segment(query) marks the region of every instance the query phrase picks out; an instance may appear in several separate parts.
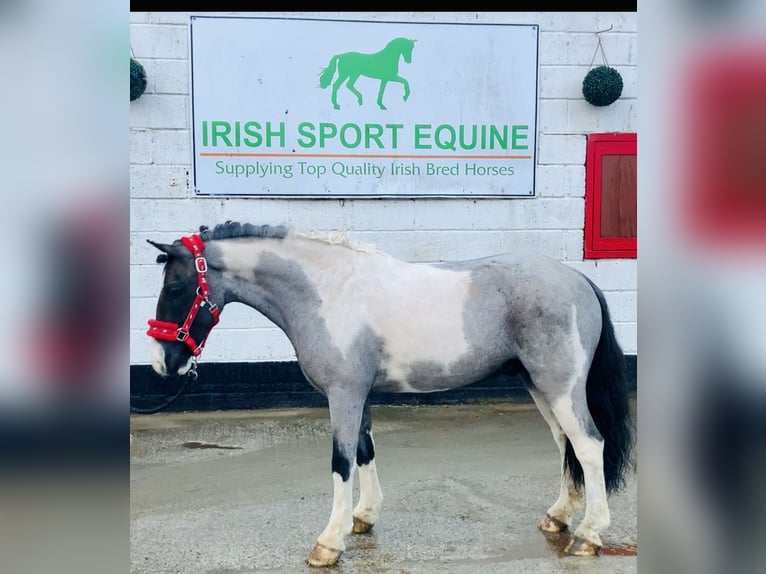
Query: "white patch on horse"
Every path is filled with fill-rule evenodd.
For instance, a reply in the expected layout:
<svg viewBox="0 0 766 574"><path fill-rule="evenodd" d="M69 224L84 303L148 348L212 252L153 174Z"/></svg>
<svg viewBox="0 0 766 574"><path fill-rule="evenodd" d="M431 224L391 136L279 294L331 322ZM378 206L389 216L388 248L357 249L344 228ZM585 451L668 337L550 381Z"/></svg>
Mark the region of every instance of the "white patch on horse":
<svg viewBox="0 0 766 574"><path fill-rule="evenodd" d="M165 355L164 349L157 339L152 339L151 344L152 367L156 373L162 376L166 376Z"/></svg>
<svg viewBox="0 0 766 574"><path fill-rule="evenodd" d="M332 345L346 357L360 333L371 328L385 347L385 362L382 366L390 381L397 382L403 391L416 391L407 384L407 378L414 366L425 363L448 372L450 365L470 350L464 332L463 311L468 295L471 281L469 272L442 269L429 265L403 262L377 250L350 243L345 235L308 238L302 235L293 235L293 241L254 239L221 244L224 265L229 271L251 281L261 255L266 252L294 262L302 268L322 302L318 312L332 338ZM340 249L328 249L328 244L339 245Z"/></svg>
<svg viewBox="0 0 766 574"><path fill-rule="evenodd" d="M555 401L552 406L552 410L562 428L571 442L576 455L582 466L585 485L586 505L585 514L574 535L577 535L601 546L601 540L599 533L610 525L610 515L607 503L603 466L603 441L588 435L574 409L571 394L566 394Z"/></svg>
<svg viewBox="0 0 766 574"><path fill-rule="evenodd" d="M339 473L333 472L332 476L334 487L333 507L328 524L316 541L327 548L341 551L345 550L344 536L352 531L353 525L352 513L354 466L352 464L348 481L343 481Z"/></svg>
<svg viewBox="0 0 766 574"><path fill-rule="evenodd" d="M382 504L383 497L378 478L375 462L373 459L369 464L358 466L359 476L359 500L353 512L353 516L368 524L374 525L377 522L380 508Z"/></svg>
<svg viewBox="0 0 766 574"><path fill-rule="evenodd" d="M588 367L588 355L582 343L582 339L578 328L577 319L577 307L573 304L571 308L572 324L571 330L572 350L572 359L573 369L576 374L571 381L569 388L572 388L582 375L586 375Z"/></svg>
<svg viewBox="0 0 766 574"><path fill-rule="evenodd" d="M188 359L185 365L184 365L177 370L177 374L180 376L183 376L187 374L193 365L194 357L193 355L188 358Z"/></svg>
<svg viewBox="0 0 766 574"><path fill-rule="evenodd" d="M571 522L572 514L579 509L581 505L582 493L574 487L567 472L562 467L559 496L554 504L549 507L547 514L568 526ZM558 447L562 461L565 454L566 437L550 406L544 396L536 390L530 388L530 394L543 417L550 427L553 437Z"/></svg>
<svg viewBox="0 0 766 574"><path fill-rule="evenodd" d="M464 331L463 311L470 290L470 273L438 268L429 265L407 263L388 257L382 258L376 255L361 255L335 267L337 272L317 274L312 278L323 302L319 312L333 338L333 343L344 355L348 353L360 332L369 327L381 340L385 350L384 363L380 366L386 371L388 380L398 382L404 391L415 391L406 382L411 369L419 363L427 362L448 371L449 365L468 352L469 348Z"/></svg>
<svg viewBox="0 0 766 574"><path fill-rule="evenodd" d="M264 250L257 247L269 246L269 240L260 238L243 238L236 241L221 243L221 254L225 268L247 280L252 281L254 271Z"/></svg>

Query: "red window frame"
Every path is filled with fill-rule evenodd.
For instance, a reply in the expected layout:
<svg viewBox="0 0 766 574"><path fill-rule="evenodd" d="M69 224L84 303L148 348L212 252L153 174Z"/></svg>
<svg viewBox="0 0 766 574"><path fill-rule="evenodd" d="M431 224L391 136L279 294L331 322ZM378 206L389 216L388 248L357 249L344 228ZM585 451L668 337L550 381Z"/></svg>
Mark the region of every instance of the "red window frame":
<svg viewBox="0 0 766 574"><path fill-rule="evenodd" d="M584 253L585 259L626 258L637 258L637 238L611 237L601 235L602 171L602 156L607 155L637 155L637 133L599 133L588 135L586 158L585 223L584 232Z"/></svg>

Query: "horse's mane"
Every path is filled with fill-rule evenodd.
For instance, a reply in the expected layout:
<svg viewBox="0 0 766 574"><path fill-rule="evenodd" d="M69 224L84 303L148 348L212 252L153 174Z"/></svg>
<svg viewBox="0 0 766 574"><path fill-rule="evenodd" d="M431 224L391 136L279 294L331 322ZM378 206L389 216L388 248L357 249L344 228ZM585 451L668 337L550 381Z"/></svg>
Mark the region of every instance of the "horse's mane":
<svg viewBox="0 0 766 574"><path fill-rule="evenodd" d="M346 230L332 232L308 231L291 231L291 236L314 240L333 245L340 245L364 253L374 253L384 255L388 255L374 244L351 239Z"/></svg>
<svg viewBox="0 0 766 574"><path fill-rule="evenodd" d="M296 230L284 225L273 226L269 225L256 225L231 221L226 221L225 223L216 225L212 230L205 226L200 226L200 236L205 242L225 239L248 238L261 238L284 239L289 236L314 240L333 245L341 245L357 251L368 253L383 253L376 245L350 239L346 231L326 232Z"/></svg>
<svg viewBox="0 0 766 574"><path fill-rule="evenodd" d="M289 229L283 225L276 226L266 225L255 225L248 223L242 224L238 222L230 221L226 221L225 223L216 225L211 231L207 226L200 226L200 236L205 242L217 240L240 238L266 238L283 239L289 234Z"/></svg>

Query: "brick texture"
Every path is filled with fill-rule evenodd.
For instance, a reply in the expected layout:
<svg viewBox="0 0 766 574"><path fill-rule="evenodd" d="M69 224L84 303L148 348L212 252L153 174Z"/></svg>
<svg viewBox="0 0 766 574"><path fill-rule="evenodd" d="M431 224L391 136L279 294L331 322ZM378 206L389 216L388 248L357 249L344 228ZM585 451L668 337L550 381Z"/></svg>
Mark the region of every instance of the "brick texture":
<svg viewBox="0 0 766 574"><path fill-rule="evenodd" d="M131 104L130 133L131 155L131 233L130 240L131 278L130 359L132 364L150 363L150 340L144 333L147 319L153 316L161 279L161 267L155 263L156 251L145 240L168 241L195 230L200 224L213 225L228 218L257 223L288 224L303 229L348 230L352 238L372 242L402 260L427 262L478 257L500 251L537 250L559 259L587 274L604 290L616 324L617 335L626 353L637 353L636 260L583 261L583 243L586 134L594 132L637 131L637 25L635 13L352 13L285 13L290 17L311 17L418 21L540 24L539 75L538 160L536 171L536 197L506 200L449 199L323 200L256 199L196 197L192 188L189 95L189 14L181 12L133 12L130 17L131 46L136 58L144 65L149 80L146 93ZM285 335L257 312L240 305L227 307L205 351L205 361L271 361L294 360L294 353ZM593 31L613 27L601 37L609 63L621 73L625 84L622 98L610 106L596 109L583 100L580 87L593 57L597 39ZM594 65L602 63L597 53Z"/></svg>

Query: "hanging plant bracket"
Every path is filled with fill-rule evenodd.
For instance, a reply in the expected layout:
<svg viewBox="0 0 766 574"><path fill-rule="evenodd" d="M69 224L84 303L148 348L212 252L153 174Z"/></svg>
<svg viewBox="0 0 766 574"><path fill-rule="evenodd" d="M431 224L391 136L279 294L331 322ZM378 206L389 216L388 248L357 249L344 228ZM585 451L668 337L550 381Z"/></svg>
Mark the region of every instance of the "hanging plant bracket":
<svg viewBox="0 0 766 574"><path fill-rule="evenodd" d="M621 76L618 71L609 65L601 40L600 34L612 30L613 25L606 29L595 32L598 42L591 62L589 71L584 78L582 86L582 92L586 101L595 106L600 107L610 105L621 96L624 84ZM600 49L601 53L603 64L594 68L593 64Z"/></svg>

